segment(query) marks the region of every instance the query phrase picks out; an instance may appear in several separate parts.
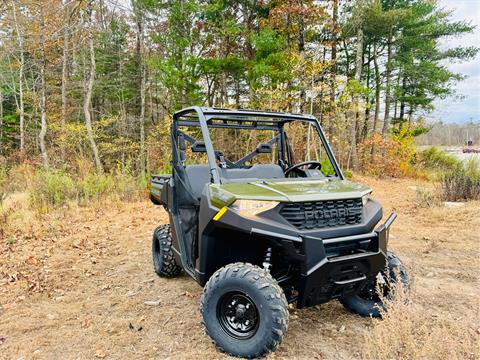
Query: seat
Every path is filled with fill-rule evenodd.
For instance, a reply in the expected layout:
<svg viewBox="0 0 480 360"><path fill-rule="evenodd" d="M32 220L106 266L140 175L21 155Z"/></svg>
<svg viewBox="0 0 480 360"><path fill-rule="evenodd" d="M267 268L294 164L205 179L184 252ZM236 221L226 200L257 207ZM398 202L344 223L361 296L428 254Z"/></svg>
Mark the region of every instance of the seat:
<svg viewBox="0 0 480 360"><path fill-rule="evenodd" d="M233 168L229 169L219 168L222 183L243 183L252 181L256 181L264 179L280 179L285 178L284 172L280 166L273 164L256 164L249 168ZM188 180L191 186L193 195L200 200L205 184L212 182L211 181L210 165L199 164L194 165L188 165L185 169Z"/></svg>
<svg viewBox="0 0 480 360"><path fill-rule="evenodd" d="M199 165L190 165L186 166L185 171L192 189L193 195L200 199L203 190L206 184L211 182L211 176L210 169L209 165L197 164Z"/></svg>

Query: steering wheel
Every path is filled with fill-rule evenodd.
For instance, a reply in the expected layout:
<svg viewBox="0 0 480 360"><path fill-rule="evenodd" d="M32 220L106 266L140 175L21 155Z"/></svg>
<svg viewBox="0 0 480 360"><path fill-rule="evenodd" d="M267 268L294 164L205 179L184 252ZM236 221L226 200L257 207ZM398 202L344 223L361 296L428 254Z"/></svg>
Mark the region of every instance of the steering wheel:
<svg viewBox="0 0 480 360"><path fill-rule="evenodd" d="M285 176L287 176L293 171L300 175L302 177L306 177L305 173L303 170L299 169L304 166L308 166L308 169L316 169L320 170L321 168L321 163L317 161L306 161L296 164L292 165L292 166L285 170Z"/></svg>

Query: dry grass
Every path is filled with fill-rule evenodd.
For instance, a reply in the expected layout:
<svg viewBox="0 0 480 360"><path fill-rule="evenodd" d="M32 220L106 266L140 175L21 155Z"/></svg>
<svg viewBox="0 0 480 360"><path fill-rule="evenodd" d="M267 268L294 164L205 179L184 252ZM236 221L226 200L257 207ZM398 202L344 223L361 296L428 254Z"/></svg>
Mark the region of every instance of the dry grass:
<svg viewBox="0 0 480 360"><path fill-rule="evenodd" d="M401 288L396 290L396 298L386 301L388 311L382 311L382 320L375 320L372 329L364 334L364 346L362 350L362 358L375 360L381 359L478 359L479 354L478 343L478 332L462 323L460 314L451 314L440 317L435 313L415 303L414 299L418 295Z"/></svg>
<svg viewBox="0 0 480 360"><path fill-rule="evenodd" d="M96 358L115 359L175 358L180 359L222 359L227 357L216 350L201 328L198 304L202 289L186 275L170 280L157 278L152 271L150 248L151 232L157 224L167 221L166 213L146 201L129 203L113 202L93 207L71 206L40 215L27 209L28 196L16 194L14 199L8 197L5 204L16 208L8 217L8 223L0 240L0 359L92 359ZM292 309L288 334L278 351L267 358L322 359L456 359L478 358L479 318L479 282L480 202L470 202L461 208L425 207L418 206L415 188L418 184L411 180L380 180L361 178L375 189L374 196L384 204L386 215L394 209L400 214L392 229L390 246L410 267L415 280L413 302L393 304L390 313L381 321L362 318L349 313L336 301L303 310ZM160 299L160 305L152 306L144 303Z"/></svg>
<svg viewBox="0 0 480 360"><path fill-rule="evenodd" d="M446 201L476 200L480 200L480 162L473 158L471 160L463 164L457 169L454 171L446 172L440 176L440 187L439 192L442 199Z"/></svg>

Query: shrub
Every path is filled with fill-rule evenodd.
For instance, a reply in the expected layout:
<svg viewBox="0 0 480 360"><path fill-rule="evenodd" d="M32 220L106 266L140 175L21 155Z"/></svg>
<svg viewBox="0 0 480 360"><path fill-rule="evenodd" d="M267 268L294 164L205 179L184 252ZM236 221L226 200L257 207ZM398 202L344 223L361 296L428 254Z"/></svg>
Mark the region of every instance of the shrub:
<svg viewBox="0 0 480 360"><path fill-rule="evenodd" d="M141 181L137 178L129 174L113 173L86 173L83 177L73 176L62 170L38 170L30 184L29 192L30 202L33 208L41 212L45 212L52 208L62 206L66 204L70 201L76 201L81 205L86 205L94 201L102 201L106 199L125 201L132 201L138 198L141 193L142 188Z"/></svg>
<svg viewBox="0 0 480 360"><path fill-rule="evenodd" d="M25 191L31 183L36 172L34 166L26 162L20 165L16 166L9 166L7 163L0 165L0 168L3 168L4 174L6 181L4 185L8 193L19 192Z"/></svg>
<svg viewBox="0 0 480 360"><path fill-rule="evenodd" d="M332 175L335 175L335 171L329 159L325 159L321 161L321 170L324 176Z"/></svg>
<svg viewBox="0 0 480 360"><path fill-rule="evenodd" d="M142 178L139 179L130 175L115 174L115 187L116 193L119 199L123 201L132 201L138 198L140 194L142 189L145 189L145 186L143 184Z"/></svg>
<svg viewBox="0 0 480 360"><path fill-rule="evenodd" d="M430 191L421 186L417 186L416 189L417 201L419 206L424 207L428 207L432 206L436 204L438 199L433 192Z"/></svg>
<svg viewBox="0 0 480 360"><path fill-rule="evenodd" d="M6 166L0 163L0 209L2 208L3 202L8 194L8 185L7 187L8 181L8 174Z"/></svg>
<svg viewBox="0 0 480 360"><path fill-rule="evenodd" d="M344 176L348 179L352 179L353 178L353 174L352 171L351 171L347 169L343 171Z"/></svg>
<svg viewBox="0 0 480 360"><path fill-rule="evenodd" d="M78 182L79 194L79 201L83 203L84 202L88 202L92 200L98 200L101 198L113 193L115 185L115 179L110 175L94 173L90 173Z"/></svg>
<svg viewBox="0 0 480 360"><path fill-rule="evenodd" d="M59 170L38 170L31 183L30 196L30 202L33 207L41 212L47 211L52 207L62 206L68 202L68 201L76 199L78 194L74 180L66 172Z"/></svg>
<svg viewBox="0 0 480 360"><path fill-rule="evenodd" d="M432 147L418 154L418 165L423 168L433 173L435 178L438 182L437 192L437 196L440 200L447 201L476 200L480 200L480 165L478 159L473 158L466 162L463 162L454 156L435 147Z"/></svg>
<svg viewBox="0 0 480 360"><path fill-rule="evenodd" d="M439 171L455 171L461 167L461 161L454 156L443 151L435 147L431 147L419 153L418 160L418 165L424 168L430 170Z"/></svg>
<svg viewBox="0 0 480 360"><path fill-rule="evenodd" d="M385 138L380 134L376 133L363 141L358 148L359 161L362 172L368 175L375 176L405 177L413 174L413 164L416 152L412 136L407 133L400 133L395 135L390 138Z"/></svg>
<svg viewBox="0 0 480 360"><path fill-rule="evenodd" d="M447 171L440 176L440 196L442 200L447 201L474 200L480 200L480 165L478 159L472 159L453 170Z"/></svg>

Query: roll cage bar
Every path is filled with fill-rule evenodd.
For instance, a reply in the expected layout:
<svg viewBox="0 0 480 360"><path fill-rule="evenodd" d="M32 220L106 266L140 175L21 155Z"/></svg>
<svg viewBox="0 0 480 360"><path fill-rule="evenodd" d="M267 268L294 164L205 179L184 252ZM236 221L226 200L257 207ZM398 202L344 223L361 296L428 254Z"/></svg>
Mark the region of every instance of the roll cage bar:
<svg viewBox="0 0 480 360"><path fill-rule="evenodd" d="M195 140L179 130L179 126L198 126L200 127L206 151L211 174L214 184L221 184L219 170L216 164L216 154L208 131L209 127L214 128L249 129L262 130L270 130L279 131L279 139L280 145L279 149L283 149L283 143L287 135L283 131L283 124L297 120L310 122L316 129L320 137L328 157L338 177L343 180L344 176L338 164L330 146L318 121L313 115L290 113L236 109L223 109L219 108L194 106L183 109L174 113L172 127L172 143L174 147L172 150L172 159L175 165L180 160L175 148L177 143L176 135L180 132L188 142ZM252 153L246 156L252 156Z"/></svg>

